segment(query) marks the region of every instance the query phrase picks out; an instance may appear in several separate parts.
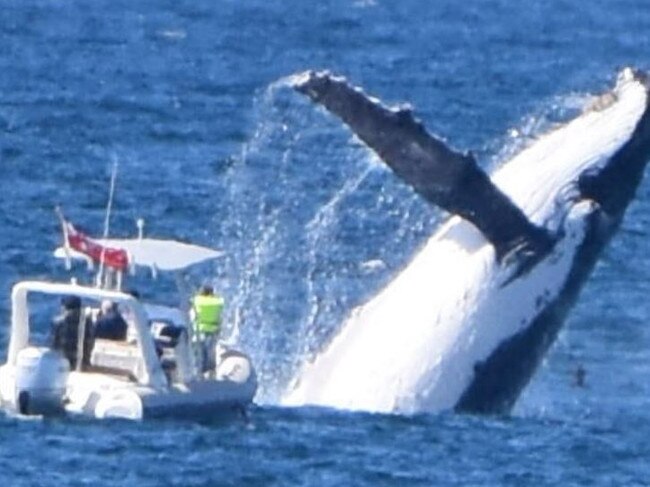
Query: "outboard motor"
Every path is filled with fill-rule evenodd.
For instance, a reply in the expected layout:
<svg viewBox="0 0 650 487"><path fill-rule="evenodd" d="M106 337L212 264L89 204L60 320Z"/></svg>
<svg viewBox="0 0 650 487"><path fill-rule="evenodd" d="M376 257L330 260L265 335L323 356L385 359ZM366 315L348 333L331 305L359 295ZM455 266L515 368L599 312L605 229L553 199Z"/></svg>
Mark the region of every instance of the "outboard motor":
<svg viewBox="0 0 650 487"><path fill-rule="evenodd" d="M28 347L18 352L16 364L15 389L15 405L18 412L24 415L50 415L59 413L63 411L63 402L66 391L66 386L70 368L68 360L59 353L48 348L38 347Z"/></svg>

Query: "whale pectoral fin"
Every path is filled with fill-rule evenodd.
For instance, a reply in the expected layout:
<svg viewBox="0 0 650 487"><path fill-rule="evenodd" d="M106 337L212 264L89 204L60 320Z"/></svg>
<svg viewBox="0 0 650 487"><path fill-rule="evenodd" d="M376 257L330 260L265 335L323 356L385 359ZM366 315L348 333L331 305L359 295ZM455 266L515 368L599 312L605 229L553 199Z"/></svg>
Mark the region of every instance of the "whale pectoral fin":
<svg viewBox="0 0 650 487"><path fill-rule="evenodd" d="M420 122L415 120L410 109L403 107L392 109L369 97L363 91L348 84L344 78L336 77L327 72L310 72L293 77L292 86L337 116L403 180L428 201L451 213L456 214L473 223L493 245L498 259L523 251L527 253L544 254L552 248L553 240L545 230L532 224L515 204L493 184L487 174L480 168L471 154L461 154L449 148L445 143L429 134Z"/></svg>

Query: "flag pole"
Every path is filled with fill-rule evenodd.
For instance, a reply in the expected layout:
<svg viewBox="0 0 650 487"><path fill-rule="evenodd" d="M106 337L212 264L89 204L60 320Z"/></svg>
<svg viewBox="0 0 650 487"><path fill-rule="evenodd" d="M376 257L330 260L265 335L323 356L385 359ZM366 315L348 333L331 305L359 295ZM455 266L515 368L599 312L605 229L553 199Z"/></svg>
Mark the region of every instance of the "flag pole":
<svg viewBox="0 0 650 487"><path fill-rule="evenodd" d="M65 264L66 270L71 270L71 264L70 249L68 229L67 224L62 212L61 208L57 205L55 208L55 212L60 222L64 239L64 244L63 246L65 254Z"/></svg>
<svg viewBox="0 0 650 487"><path fill-rule="evenodd" d="M114 155L109 189L109 195L107 203L104 225L104 229L103 238L105 239L109 237L110 223L110 219L113 203L116 182L118 165L118 160ZM104 276L105 268L104 260L105 258L105 247L102 251L96 286L101 287Z"/></svg>

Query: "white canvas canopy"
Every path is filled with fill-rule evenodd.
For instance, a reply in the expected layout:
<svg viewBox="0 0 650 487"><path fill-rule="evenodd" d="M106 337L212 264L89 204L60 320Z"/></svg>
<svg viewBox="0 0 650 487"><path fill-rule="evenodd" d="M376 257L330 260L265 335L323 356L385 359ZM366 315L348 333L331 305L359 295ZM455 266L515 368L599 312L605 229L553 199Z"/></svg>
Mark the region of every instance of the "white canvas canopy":
<svg viewBox="0 0 650 487"><path fill-rule="evenodd" d="M127 252L130 265L142 266L162 271L177 271L185 269L193 265L220 257L224 252L205 247L176 241L147 238L140 239L95 239L97 243L108 248L122 249ZM55 257L64 259L69 258L89 260L88 256L75 250L58 247L54 253Z"/></svg>

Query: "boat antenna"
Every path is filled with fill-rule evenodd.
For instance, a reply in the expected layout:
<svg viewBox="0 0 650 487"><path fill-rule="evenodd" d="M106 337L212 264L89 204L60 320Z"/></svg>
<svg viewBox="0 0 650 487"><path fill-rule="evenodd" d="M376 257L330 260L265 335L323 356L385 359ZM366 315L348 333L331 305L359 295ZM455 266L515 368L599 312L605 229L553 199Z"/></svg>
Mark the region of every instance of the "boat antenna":
<svg viewBox="0 0 650 487"><path fill-rule="evenodd" d="M136 220L136 224L138 231L138 240L142 240L144 235L144 228L145 222L143 218L139 218Z"/></svg>
<svg viewBox="0 0 650 487"><path fill-rule="evenodd" d="M103 238L108 238L110 229L110 218L112 209L117 176L118 164L117 158L113 155L113 162L110 181L109 192L104 223L104 227ZM97 286L101 286L101 282L104 275L104 256L105 248L102 252L97 278Z"/></svg>
<svg viewBox="0 0 650 487"><path fill-rule="evenodd" d="M114 158L113 163L110 183L109 192L109 196L107 204L105 219L104 224L104 232L103 237L107 238L109 234L110 224L110 219L114 196L116 180L117 176L118 162L116 158Z"/></svg>

